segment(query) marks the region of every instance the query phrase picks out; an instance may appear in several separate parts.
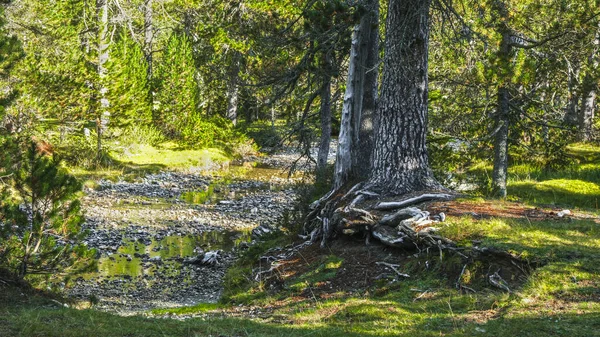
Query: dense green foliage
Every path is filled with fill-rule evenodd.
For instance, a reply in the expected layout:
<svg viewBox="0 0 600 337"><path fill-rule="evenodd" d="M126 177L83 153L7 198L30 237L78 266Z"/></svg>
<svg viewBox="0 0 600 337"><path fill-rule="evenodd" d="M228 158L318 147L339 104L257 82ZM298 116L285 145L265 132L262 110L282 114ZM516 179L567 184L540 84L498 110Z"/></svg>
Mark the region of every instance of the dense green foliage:
<svg viewBox="0 0 600 337"><path fill-rule="evenodd" d="M80 204L77 198L78 193L81 189L81 183L63 169L57 160L46 153L47 144L30 142L23 148L18 142L6 141L1 145L5 149L1 159L8 182L0 186L0 192L3 197L0 203L0 237L2 244L0 250L0 265L12 271L21 277L31 274L67 273L77 267L85 267L83 261L91 257L92 253L78 243L85 233L80 230L83 219Z"/></svg>

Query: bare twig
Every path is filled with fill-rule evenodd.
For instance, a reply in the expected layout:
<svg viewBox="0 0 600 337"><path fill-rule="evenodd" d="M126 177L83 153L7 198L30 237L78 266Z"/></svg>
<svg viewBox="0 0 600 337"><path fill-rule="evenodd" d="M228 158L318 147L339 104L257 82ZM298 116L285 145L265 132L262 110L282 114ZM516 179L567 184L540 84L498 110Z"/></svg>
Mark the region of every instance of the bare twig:
<svg viewBox="0 0 600 337"><path fill-rule="evenodd" d="M392 264L385 262L376 262L377 265L381 265L385 266L389 268L393 271L399 276L401 277L410 278L410 275L403 273L402 273L396 268L400 266L398 265Z"/></svg>

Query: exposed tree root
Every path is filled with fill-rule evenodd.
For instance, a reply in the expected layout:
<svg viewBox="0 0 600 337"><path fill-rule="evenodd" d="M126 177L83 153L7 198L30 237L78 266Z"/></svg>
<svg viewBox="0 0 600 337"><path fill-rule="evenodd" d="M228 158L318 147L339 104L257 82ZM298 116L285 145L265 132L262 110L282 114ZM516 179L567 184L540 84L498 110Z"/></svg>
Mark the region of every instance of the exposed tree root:
<svg viewBox="0 0 600 337"><path fill-rule="evenodd" d="M433 216L415 207L408 207L422 202L434 200L448 200L454 197L450 194L444 193L426 193L406 199L392 202L380 202L373 205L369 200L381 197L376 193L369 190L369 186L360 183L353 186L345 193L341 190L333 190L311 205L312 211L308 214L305 224L305 233L318 229L322 248L335 235L349 235L364 234L367 244L371 237L378 239L381 243L393 247L407 249L421 249L431 247L435 247L441 250L454 245L451 241L435 234L437 230L435 224L444 220L446 215L442 214Z"/></svg>
<svg viewBox="0 0 600 337"><path fill-rule="evenodd" d="M528 275L525 261L507 252L477 246L467 249L457 246L455 242L438 234L438 225L446 219L444 213L432 214L417 207L419 203L435 200L450 200L453 196L447 193L426 193L401 200L390 202L376 202L381 196L369 190L361 183L349 188L347 193L341 190L334 190L311 205L312 210L307 217L304 226L305 234L299 236L305 241L299 245L273 249L269 251L260 259L269 265L255 272L256 278L265 279L276 276L282 260L286 260L299 251L319 241L321 247L325 247L329 240L341 235L364 236L367 245L372 237L387 246L430 254L439 252L441 262L444 258L444 252L463 258L464 266L455 284L456 288L463 291L475 292L475 290L465 285L462 281L467 265L475 261L492 257L510 261L515 266L525 275ZM485 277L489 285L503 291L512 292L507 282L500 277L500 270L494 272L490 270ZM394 272L398 277L406 278L411 276L400 272L397 265L386 262L376 262Z"/></svg>

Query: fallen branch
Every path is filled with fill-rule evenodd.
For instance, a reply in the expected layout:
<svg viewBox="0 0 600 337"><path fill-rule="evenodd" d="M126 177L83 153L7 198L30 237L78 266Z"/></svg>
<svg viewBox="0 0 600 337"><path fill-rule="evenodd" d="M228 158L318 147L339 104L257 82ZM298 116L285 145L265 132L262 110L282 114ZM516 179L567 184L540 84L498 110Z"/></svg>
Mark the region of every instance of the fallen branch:
<svg viewBox="0 0 600 337"><path fill-rule="evenodd" d="M403 273L402 273L397 269L396 268L400 266L398 265L392 264L385 262L376 262L377 265L382 265L387 267L394 271L397 275L401 277L410 278L410 275Z"/></svg>
<svg viewBox="0 0 600 337"><path fill-rule="evenodd" d="M378 210L391 210L408 206L427 201L438 200L450 200L454 197L449 194L424 194L419 196L400 201L392 202L382 202L376 205L373 209Z"/></svg>
<svg viewBox="0 0 600 337"><path fill-rule="evenodd" d="M429 288L428 290L423 291L419 296L413 299L413 302L415 302L424 296L428 293L430 292Z"/></svg>
<svg viewBox="0 0 600 337"><path fill-rule="evenodd" d="M506 291L510 293L512 293L512 292L508 286L508 284L500 275L499 276L498 271L488 277L489 283L494 286L498 288Z"/></svg>

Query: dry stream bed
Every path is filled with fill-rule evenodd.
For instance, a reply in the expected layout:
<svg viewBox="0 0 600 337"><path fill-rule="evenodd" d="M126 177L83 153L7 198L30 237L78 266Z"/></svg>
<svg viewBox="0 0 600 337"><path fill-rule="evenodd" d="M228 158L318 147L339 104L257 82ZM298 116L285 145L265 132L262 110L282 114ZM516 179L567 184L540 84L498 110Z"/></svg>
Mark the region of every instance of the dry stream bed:
<svg viewBox="0 0 600 337"><path fill-rule="evenodd" d="M88 191L83 200L87 218L83 228L90 232L84 242L88 247L97 249L98 265L97 271L76 276L65 289L69 296L80 301L95 303L96 308L128 315L151 309L175 307L219 301L222 290L222 279L237 250L246 248L252 241L251 230L259 225L274 226L287 210L291 209L296 196L293 186L299 178L287 179L287 173L278 168L259 168L245 167L210 175L166 172L150 175L133 182L121 182L100 181L98 188ZM188 264L186 260L210 252L218 251L217 263L213 265Z"/></svg>

